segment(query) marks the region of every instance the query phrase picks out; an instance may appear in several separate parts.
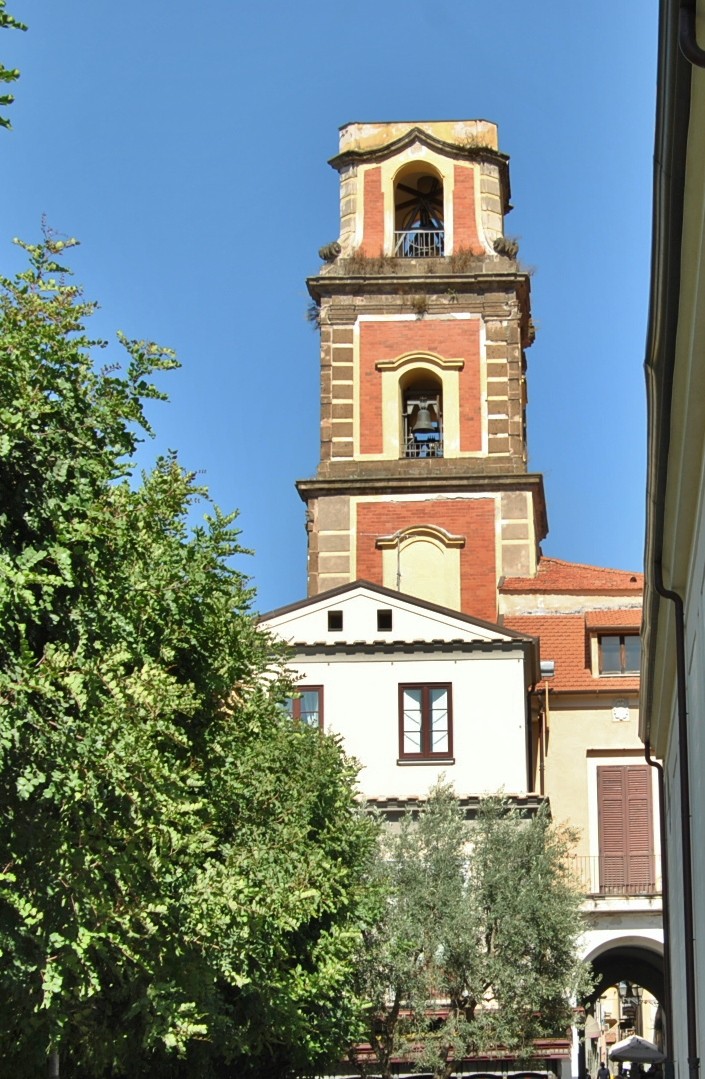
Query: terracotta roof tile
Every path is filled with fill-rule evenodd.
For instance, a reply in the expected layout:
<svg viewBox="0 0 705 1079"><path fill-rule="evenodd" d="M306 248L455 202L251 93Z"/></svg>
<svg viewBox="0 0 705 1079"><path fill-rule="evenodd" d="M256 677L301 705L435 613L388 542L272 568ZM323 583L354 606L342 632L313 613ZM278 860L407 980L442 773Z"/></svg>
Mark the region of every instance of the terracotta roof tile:
<svg viewBox="0 0 705 1079"><path fill-rule="evenodd" d="M508 577L500 584L500 592L505 593L616 593L621 594L628 593L639 594L643 589L643 574L634 572L600 567L570 562L552 558L542 557L539 562L537 575L533 577Z"/></svg>
<svg viewBox="0 0 705 1079"><path fill-rule="evenodd" d="M613 610L598 610L585 612L586 627L593 630L621 628L626 629L639 629L641 625L642 613L641 606L636 608Z"/></svg>
<svg viewBox="0 0 705 1079"><path fill-rule="evenodd" d="M542 661L551 660L555 661L555 676L547 681L550 690L566 692L603 692L618 696L624 692L639 690L639 676L593 676L590 666L590 645L585 615L548 614L544 615L505 615L506 626L522 634L528 634L540 637L540 652ZM632 611L620 612L631 616ZM540 682L539 686L544 687L547 682ZM619 612L609 612L610 616Z"/></svg>

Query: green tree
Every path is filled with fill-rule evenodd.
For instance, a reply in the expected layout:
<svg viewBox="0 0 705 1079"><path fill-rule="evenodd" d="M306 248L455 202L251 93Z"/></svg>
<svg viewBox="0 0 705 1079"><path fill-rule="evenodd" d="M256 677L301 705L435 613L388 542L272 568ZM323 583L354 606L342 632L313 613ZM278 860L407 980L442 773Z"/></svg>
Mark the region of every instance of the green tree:
<svg viewBox="0 0 705 1079"><path fill-rule="evenodd" d="M577 954L582 929L579 894L566 863L575 835L553 824L545 807L528 820L497 797L484 800L474 827L468 826L451 787L439 783L417 815L407 813L397 833L387 832L382 838L375 876L379 920L365 930L357 968L357 989L368 1001L367 1039L373 1050L374 1062L357 1046L348 1055L363 1076L372 1073L391 1079L393 1057L406 1057L439 1079L448 1079L462 1057L499 1047L520 1058L530 1058L534 1038L563 1033L573 1020L572 997L586 982L586 971Z"/></svg>
<svg viewBox="0 0 705 1079"><path fill-rule="evenodd" d="M7 29L12 28L24 31L28 28L6 11L6 0L0 0L0 29ZM11 84L19 78L20 72L16 69L9 69L0 62L0 84ZM0 107L4 108L12 104L15 98L11 93L0 94ZM6 116L0 115L0 126L10 129L11 123Z"/></svg>
<svg viewBox="0 0 705 1079"><path fill-rule="evenodd" d="M357 1003L349 985L374 827L355 807L355 770L334 740L292 723L278 704L288 691L278 648L255 624L247 581L231 564L240 549L232 515L224 515L206 500L205 523L191 531L187 517L205 493L170 455L136 480L129 464L147 424L143 402L162 397L150 378L176 365L169 350L123 338L127 370L93 364L103 343L91 340L83 326L93 310L59 263L70 244L49 237L27 250L30 267L14 280L0 279L0 796L4 810L0 819L0 1053L6 1074L37 1077L49 1057L71 1076L217 1076L306 1075L336 1056L353 1034Z"/></svg>

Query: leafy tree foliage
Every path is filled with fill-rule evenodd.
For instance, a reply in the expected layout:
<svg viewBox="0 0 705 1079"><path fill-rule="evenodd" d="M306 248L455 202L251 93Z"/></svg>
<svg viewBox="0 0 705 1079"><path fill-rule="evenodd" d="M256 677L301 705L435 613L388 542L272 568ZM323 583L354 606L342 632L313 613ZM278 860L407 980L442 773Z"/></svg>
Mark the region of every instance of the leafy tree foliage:
<svg viewBox="0 0 705 1079"><path fill-rule="evenodd" d="M12 28L24 31L27 27L6 11L6 0L0 0L0 29ZM19 78L20 72L16 69L8 69L0 61L0 84L11 84ZM7 107L13 103L14 97L11 93L0 94L0 107ZM0 127L11 128L11 123L7 117L0 115Z"/></svg>
<svg viewBox="0 0 705 1079"><path fill-rule="evenodd" d="M71 1076L300 1076L323 1066L351 1037L357 1002L348 987L364 893L361 874L373 842L371 823L356 810L353 769L334 740L293 724L277 704L287 692L278 651L250 614L251 591L230 560L240 551L233 517L209 505L204 524L191 532L187 520L194 501L207 496L171 455L135 483L128 463L147 424L143 402L161 397L151 377L176 365L169 350L123 338L127 369L93 366L101 342L91 340L83 326L93 310L59 263L69 245L50 237L27 249L30 267L14 280L0 279L0 797L4 809L0 820L0 1054L6 1074L35 1077L45 1072L48 1054Z"/></svg>
<svg viewBox="0 0 705 1079"><path fill-rule="evenodd" d="M528 820L497 797L484 801L476 824L469 829L451 787L440 783L416 818L410 813L403 818L398 832L384 834L375 876L380 918L365 932L358 965L358 990L369 1000L367 1039L373 1050L374 1062L359 1046L348 1053L362 1076L372 1074L391 1079L393 1058L407 1057L439 1079L449 1079L457 1060L498 1047L520 1058L530 1058L534 1038L563 1033L572 1021L571 997L586 983L587 974L577 955L581 930L580 897L565 861L576 836L552 823L545 808Z"/></svg>

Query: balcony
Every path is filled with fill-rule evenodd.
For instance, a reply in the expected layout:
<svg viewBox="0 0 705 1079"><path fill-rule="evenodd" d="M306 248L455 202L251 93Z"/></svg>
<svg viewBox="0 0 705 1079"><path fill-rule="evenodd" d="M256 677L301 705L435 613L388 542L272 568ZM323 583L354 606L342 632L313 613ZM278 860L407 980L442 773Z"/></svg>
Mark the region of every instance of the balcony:
<svg viewBox="0 0 705 1079"><path fill-rule="evenodd" d="M654 856L649 854L632 854L623 856L610 855L586 856L577 856L571 859L571 866L575 876L584 892L591 897L615 897L660 896L662 891L661 879L656 873Z"/></svg>
<svg viewBox="0 0 705 1079"><path fill-rule="evenodd" d="M394 249L393 253L395 257L410 258L436 258L444 255L444 229L418 229L395 231L394 236Z"/></svg>

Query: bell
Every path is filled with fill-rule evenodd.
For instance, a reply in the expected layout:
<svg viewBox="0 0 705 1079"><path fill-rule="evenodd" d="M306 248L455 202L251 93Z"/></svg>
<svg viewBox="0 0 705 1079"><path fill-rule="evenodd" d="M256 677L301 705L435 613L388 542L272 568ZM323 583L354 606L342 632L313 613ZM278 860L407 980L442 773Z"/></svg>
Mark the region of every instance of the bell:
<svg viewBox="0 0 705 1079"><path fill-rule="evenodd" d="M432 418L430 410L425 403L419 406L416 418L412 428L412 433L415 435L429 433L436 431L436 426Z"/></svg>

